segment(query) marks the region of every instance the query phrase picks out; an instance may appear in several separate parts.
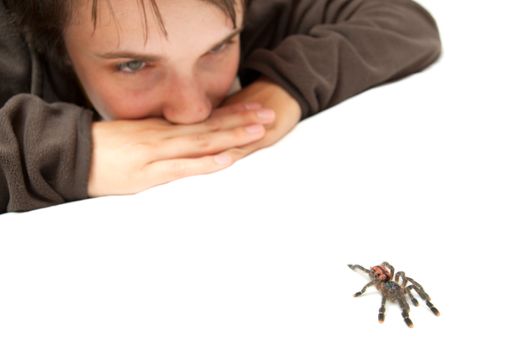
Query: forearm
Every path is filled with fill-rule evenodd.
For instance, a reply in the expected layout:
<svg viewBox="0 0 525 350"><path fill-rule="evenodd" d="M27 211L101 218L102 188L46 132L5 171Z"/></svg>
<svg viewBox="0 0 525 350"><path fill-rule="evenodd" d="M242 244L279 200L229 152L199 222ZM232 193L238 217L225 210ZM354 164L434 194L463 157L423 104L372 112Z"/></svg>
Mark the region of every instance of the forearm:
<svg viewBox="0 0 525 350"><path fill-rule="evenodd" d="M13 211L25 211L80 199L86 198L91 151L91 129L92 113L75 105L62 103L48 104L35 96L27 95L17 95L9 100L0 110L0 212Z"/></svg>
<svg viewBox="0 0 525 350"><path fill-rule="evenodd" d="M247 46L242 71L247 75L257 72L268 77L286 90L300 104L303 118L316 113L376 85L399 78L418 71L427 66L439 56L441 47L437 27L431 16L416 3L406 0L334 0L314 2L307 1L292 9L292 2L281 3L282 7L286 4L291 8L278 8L279 12L273 13L276 18L267 29L274 32L266 36L282 36L270 42L265 42L265 35L253 28L248 28L266 46L255 46L251 41ZM291 23L285 26L286 20Z"/></svg>

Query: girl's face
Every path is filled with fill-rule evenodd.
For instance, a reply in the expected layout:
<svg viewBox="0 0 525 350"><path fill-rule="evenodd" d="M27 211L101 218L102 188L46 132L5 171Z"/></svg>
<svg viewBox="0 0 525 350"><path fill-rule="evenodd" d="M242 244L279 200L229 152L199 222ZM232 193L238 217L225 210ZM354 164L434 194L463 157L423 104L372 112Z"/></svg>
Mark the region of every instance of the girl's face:
<svg viewBox="0 0 525 350"><path fill-rule="evenodd" d="M144 13L138 1L122 0L100 1L96 29L93 29L91 0L79 2L71 23L65 28L64 38L69 57L81 84L94 108L106 119L133 119L149 117L162 117L173 123L188 124L199 122L207 118L213 109L218 106L231 89L236 77L240 54L239 31L243 20L241 10L237 12L237 31L229 17L217 7L204 1L194 0L156 0L167 32L167 37L163 32L149 1L145 1L147 24L144 23Z"/></svg>

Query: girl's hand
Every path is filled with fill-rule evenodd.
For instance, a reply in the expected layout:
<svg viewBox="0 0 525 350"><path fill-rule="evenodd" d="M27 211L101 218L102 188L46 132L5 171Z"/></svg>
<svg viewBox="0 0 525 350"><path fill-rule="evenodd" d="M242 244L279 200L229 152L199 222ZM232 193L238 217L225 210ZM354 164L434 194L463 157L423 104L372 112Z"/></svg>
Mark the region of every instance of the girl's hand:
<svg viewBox="0 0 525 350"><path fill-rule="evenodd" d="M235 148L235 154L239 159L259 149L272 145L278 141L294 128L299 121L301 116L301 108L297 101L285 90L265 77L262 77L225 100L222 106L227 106L236 103L242 103L255 102L275 112L276 117L274 122L266 125L266 133L260 140Z"/></svg>
<svg viewBox="0 0 525 350"><path fill-rule="evenodd" d="M119 194L131 194L187 176L209 173L226 168L242 157L242 154L234 150L262 139L266 132L264 126L274 121L274 111L261 108L260 104L250 103L246 104L234 104L216 109L206 121L191 125L174 125L162 119L125 120L96 122L92 128L93 149L90 175L88 185L88 195L92 197Z"/></svg>

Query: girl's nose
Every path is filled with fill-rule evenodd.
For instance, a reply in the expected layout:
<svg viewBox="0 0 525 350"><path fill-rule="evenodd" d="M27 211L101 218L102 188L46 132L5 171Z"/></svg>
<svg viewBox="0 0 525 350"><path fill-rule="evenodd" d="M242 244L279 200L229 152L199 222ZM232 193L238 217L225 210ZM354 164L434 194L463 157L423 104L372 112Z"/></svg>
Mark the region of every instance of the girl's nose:
<svg viewBox="0 0 525 350"><path fill-rule="evenodd" d="M212 108L212 104L205 91L198 83L191 81L183 83L173 84L169 87L165 98L163 112L165 119L176 124L192 124L204 121L210 115Z"/></svg>

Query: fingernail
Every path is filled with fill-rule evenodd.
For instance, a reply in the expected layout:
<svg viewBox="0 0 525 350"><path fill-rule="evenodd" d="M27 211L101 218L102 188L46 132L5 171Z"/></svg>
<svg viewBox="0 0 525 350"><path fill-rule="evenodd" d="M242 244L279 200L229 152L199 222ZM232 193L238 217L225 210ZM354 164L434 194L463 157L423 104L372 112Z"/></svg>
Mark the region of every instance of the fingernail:
<svg viewBox="0 0 525 350"><path fill-rule="evenodd" d="M253 125L252 125L245 127L246 132L250 134L257 134L261 133L264 129L265 128L261 125L259 124L255 124Z"/></svg>
<svg viewBox="0 0 525 350"><path fill-rule="evenodd" d="M244 104L244 106L246 109L247 110L254 110L259 109L263 106L259 103L255 102L251 102Z"/></svg>
<svg viewBox="0 0 525 350"><path fill-rule="evenodd" d="M232 162L232 160L231 156L224 154L219 154L221 155L216 155L214 158L215 162L220 165L224 165L228 164Z"/></svg>
<svg viewBox="0 0 525 350"><path fill-rule="evenodd" d="M269 121L273 120L275 116L275 112L273 110L269 109L263 109L257 112L256 112L258 119L262 120L263 121Z"/></svg>

